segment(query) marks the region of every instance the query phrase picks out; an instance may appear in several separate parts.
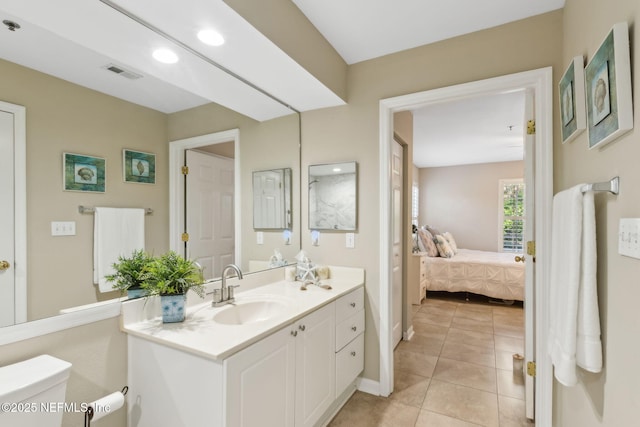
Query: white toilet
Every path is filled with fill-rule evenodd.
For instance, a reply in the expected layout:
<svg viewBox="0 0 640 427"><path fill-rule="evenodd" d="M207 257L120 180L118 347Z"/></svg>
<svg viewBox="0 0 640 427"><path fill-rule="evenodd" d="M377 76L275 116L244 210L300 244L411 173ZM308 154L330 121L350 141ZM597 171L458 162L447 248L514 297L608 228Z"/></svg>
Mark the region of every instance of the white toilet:
<svg viewBox="0 0 640 427"><path fill-rule="evenodd" d="M0 426L43 427L60 427L62 422L67 382L72 364L45 354L14 364L0 367L0 402L3 406L0 411Z"/></svg>

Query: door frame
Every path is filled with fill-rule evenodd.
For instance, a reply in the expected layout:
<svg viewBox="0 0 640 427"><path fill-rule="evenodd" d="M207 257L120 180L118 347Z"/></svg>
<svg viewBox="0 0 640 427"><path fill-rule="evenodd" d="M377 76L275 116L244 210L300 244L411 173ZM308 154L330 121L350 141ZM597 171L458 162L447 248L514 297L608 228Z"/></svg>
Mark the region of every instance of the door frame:
<svg viewBox="0 0 640 427"><path fill-rule="evenodd" d="M27 322L27 241L26 164L26 107L0 101L0 110L13 114L14 140L14 255L13 263L14 281L14 324Z"/></svg>
<svg viewBox="0 0 640 427"><path fill-rule="evenodd" d="M241 219L241 213L240 204L241 200L240 187L240 149L239 128L173 141L169 143L169 242L171 250L181 253L183 249L183 243L180 237L184 230L184 192L183 177L181 169L184 164L184 150L191 149L232 141L234 142L234 231L235 247L234 256L236 260L240 260L241 246L241 230L239 226Z"/></svg>
<svg viewBox="0 0 640 427"><path fill-rule="evenodd" d="M381 238L379 258L380 296L380 338L379 395L388 396L393 390L393 359L390 291L391 277L390 259L391 255L391 199L390 176L391 143L393 139L393 113L433 104L475 96L509 92L515 90L532 89L535 97L536 139L536 168L535 173L536 203L535 207L536 223L535 239L537 249L535 291L536 369L535 409L537 423L541 425L552 425L552 397L553 385L551 361L547 353L548 309L549 292L547 287L550 269L551 215L553 192L553 96L552 67L539 69L435 89L381 100L379 106L379 140L380 234Z"/></svg>

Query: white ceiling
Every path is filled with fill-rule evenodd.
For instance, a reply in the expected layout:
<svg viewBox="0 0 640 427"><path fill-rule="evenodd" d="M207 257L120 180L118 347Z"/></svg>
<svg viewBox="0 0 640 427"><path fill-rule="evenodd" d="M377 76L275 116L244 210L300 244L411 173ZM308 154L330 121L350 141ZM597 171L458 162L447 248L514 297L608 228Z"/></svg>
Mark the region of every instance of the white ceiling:
<svg viewBox="0 0 640 427"><path fill-rule="evenodd" d="M0 28L0 57L123 99L161 111L169 113L204 104L212 101L260 121L293 113L287 106L302 111L344 104L342 100L254 28L221 0L114 0L115 5L140 18L180 43L176 44L99 0L0 0L0 18L17 21L22 28L14 32ZM195 33L204 26L213 26L226 37L226 44L217 48L206 46L197 40ZM181 61L173 65L161 64L151 58L152 51L159 47L169 47L178 53ZM131 81L100 68L110 62L142 75L141 79ZM214 61L262 90L257 90L208 62ZM278 102L264 92L282 101Z"/></svg>
<svg viewBox="0 0 640 427"><path fill-rule="evenodd" d="M119 98L163 112L170 113L214 102L260 121L293 113L286 105L304 111L344 104L342 100L254 28L221 0L112 0L113 8L108 5L109 0L0 0L0 20L8 19L18 22L23 28L13 33L0 26L0 57ZM563 7L564 0L460 0L455 1L415 0L292 0L349 64L524 18ZM513 146L512 135L522 128L522 121L513 116L514 108L503 100L487 99L431 107L427 110L415 111L415 142L416 164L444 164L447 160L436 160L436 154L452 151L459 159L462 153L489 153L488 146L478 150L482 140L490 141L489 146L494 146L500 141ZM203 26L212 26L222 33L228 41L221 47L214 48L200 44L194 33ZM163 65L151 59L152 49L166 45L178 52L181 61L176 65ZM144 76L136 80L129 80L104 69L110 63ZM180 43L175 44L120 12L116 8L141 19ZM212 60L241 78L237 78L212 65ZM427 144L443 143L435 149L422 147ZM516 151L500 146L499 153ZM505 130L509 125L516 126L506 135ZM479 129L491 128L487 135ZM464 140L471 145L457 145Z"/></svg>
<svg viewBox="0 0 640 427"><path fill-rule="evenodd" d="M414 144L413 149L414 163L418 168L523 160L524 125L524 111L525 91L520 91L473 98L437 104L413 110L414 130Z"/></svg>
<svg viewBox="0 0 640 427"><path fill-rule="evenodd" d="M562 8L566 0L353 0L292 0L344 59L349 64L377 57L515 21Z"/></svg>

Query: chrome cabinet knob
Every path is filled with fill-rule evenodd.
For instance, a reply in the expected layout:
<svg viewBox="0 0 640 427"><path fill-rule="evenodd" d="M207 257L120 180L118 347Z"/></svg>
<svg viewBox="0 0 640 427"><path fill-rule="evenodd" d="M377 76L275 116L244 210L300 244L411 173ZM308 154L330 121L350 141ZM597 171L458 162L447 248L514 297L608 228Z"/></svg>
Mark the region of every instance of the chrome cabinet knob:
<svg viewBox="0 0 640 427"><path fill-rule="evenodd" d="M357 303L353 302L349 304L351 305L350 306L354 308L355 308L356 304Z"/></svg>
<svg viewBox="0 0 640 427"><path fill-rule="evenodd" d="M300 325L299 328L301 331L305 331L306 327L305 325Z"/></svg>
<svg viewBox="0 0 640 427"><path fill-rule="evenodd" d="M291 333L291 335L295 337L297 336L298 332L297 330L292 330Z"/></svg>
<svg viewBox="0 0 640 427"><path fill-rule="evenodd" d="M352 328L352 332L353 330L354 332L358 329L357 328L356 326L352 326L351 330Z"/></svg>

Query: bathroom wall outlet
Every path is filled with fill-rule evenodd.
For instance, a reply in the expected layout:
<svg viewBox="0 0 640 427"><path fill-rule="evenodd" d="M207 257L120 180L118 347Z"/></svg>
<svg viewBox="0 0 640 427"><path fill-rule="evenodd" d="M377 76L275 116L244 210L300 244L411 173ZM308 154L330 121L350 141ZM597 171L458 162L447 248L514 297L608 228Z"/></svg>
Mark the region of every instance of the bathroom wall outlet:
<svg viewBox="0 0 640 427"><path fill-rule="evenodd" d="M346 247L347 248L355 248L355 233L346 233L345 237L346 243L345 241Z"/></svg>
<svg viewBox="0 0 640 427"><path fill-rule="evenodd" d="M264 244L264 233L260 231L259 230L256 234L257 244L261 245Z"/></svg>
<svg viewBox="0 0 640 427"><path fill-rule="evenodd" d="M311 232L311 241L313 246L319 246L320 233L318 230L314 230L312 231Z"/></svg>
<svg viewBox="0 0 640 427"><path fill-rule="evenodd" d="M69 221L65 222L59 221L51 221L51 236L65 236L76 235L76 225L75 221Z"/></svg>
<svg viewBox="0 0 640 427"><path fill-rule="evenodd" d="M640 218L621 218L619 224L618 252L622 255L640 259Z"/></svg>

